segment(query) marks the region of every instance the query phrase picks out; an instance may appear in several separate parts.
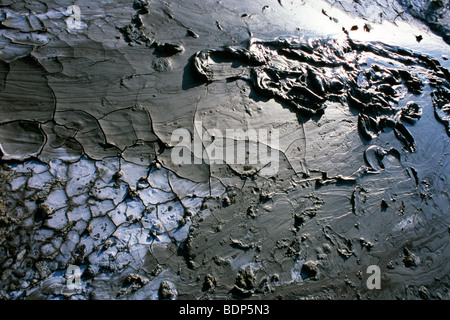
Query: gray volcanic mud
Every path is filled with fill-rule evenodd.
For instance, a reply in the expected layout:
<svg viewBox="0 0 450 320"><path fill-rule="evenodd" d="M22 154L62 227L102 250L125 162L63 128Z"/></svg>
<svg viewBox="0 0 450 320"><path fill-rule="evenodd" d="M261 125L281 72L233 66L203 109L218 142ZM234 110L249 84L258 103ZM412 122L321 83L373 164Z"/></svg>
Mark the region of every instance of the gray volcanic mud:
<svg viewBox="0 0 450 320"><path fill-rule="evenodd" d="M368 3L348 1L201 1L58 1L0 1L0 297L7 299L439 299L449 299L449 156L450 79L448 55L448 6L443 2L399 1ZM211 153L211 146L238 146L246 152L239 162L237 155ZM189 133L189 143L180 145L173 132ZM379 286L373 287L372 269L379 269ZM186 158L183 164L173 157L175 151ZM240 134L225 135L228 129ZM259 161L252 161L256 149Z"/></svg>

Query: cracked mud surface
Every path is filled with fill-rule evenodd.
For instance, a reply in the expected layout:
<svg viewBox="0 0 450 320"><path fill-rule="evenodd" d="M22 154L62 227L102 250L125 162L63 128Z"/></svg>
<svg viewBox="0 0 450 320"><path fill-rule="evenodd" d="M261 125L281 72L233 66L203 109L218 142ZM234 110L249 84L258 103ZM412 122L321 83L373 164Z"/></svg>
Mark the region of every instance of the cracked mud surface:
<svg viewBox="0 0 450 320"><path fill-rule="evenodd" d="M244 6L240 1L120 1L112 4L106 1L13 1L0 1L0 298L9 299L448 299L449 275L449 117L448 6L438 1L380 1L374 6L351 1L255 1ZM209 129L280 130L278 145L248 137L246 144L266 145L279 159L278 171L264 176L258 166L214 161L181 165L172 162L172 131L183 127L196 136ZM368 265L381 267L381 290L370 290L366 285ZM70 264L81 268L81 288L69 289L66 284ZM80 9L80 19L74 17L74 4Z"/></svg>

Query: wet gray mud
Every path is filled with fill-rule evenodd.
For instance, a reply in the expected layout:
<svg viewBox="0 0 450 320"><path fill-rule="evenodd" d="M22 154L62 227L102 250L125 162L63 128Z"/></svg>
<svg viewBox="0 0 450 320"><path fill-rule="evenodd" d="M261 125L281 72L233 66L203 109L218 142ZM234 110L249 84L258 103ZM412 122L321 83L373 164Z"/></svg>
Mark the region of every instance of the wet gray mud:
<svg viewBox="0 0 450 320"><path fill-rule="evenodd" d="M0 1L0 298L9 299L448 299L449 277L449 120L450 115L447 8L444 2L378 1L376 5L349 1L275 1L244 3L240 1L118 1L103 1ZM178 143L171 136L176 129L186 129L205 151L209 142L202 133L213 129L222 134L228 129L278 131L278 142L252 135L228 137L236 145L265 147L277 161L276 170L268 174L263 164L205 159L180 165L171 155ZM380 267L380 288L372 288L369 266ZM194 145L191 158L199 160Z"/></svg>

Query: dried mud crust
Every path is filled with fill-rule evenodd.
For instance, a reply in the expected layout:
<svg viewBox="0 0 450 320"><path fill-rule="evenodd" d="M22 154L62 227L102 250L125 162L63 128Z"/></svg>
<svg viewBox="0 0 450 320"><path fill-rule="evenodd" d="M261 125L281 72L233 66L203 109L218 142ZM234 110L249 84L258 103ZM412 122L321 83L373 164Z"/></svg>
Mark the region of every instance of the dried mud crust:
<svg viewBox="0 0 450 320"><path fill-rule="evenodd" d="M51 161L48 165L37 161L3 165L1 172L2 186L1 220L0 225L2 258L2 295L6 294L6 290L17 293L26 288L26 297L41 298L47 286L53 287L49 292L53 295L70 298L90 294L86 287L77 291L67 290L65 279L57 276L71 265L81 266L82 281L89 281L105 273L127 274L117 295L118 298L131 294L150 282L145 276L154 273L153 278L160 273L165 259L153 254L154 250L170 250L167 246L179 247L188 236L192 222L207 213L204 202L218 202L225 190L220 183L213 186L189 182L158 166L146 168L125 164L116 158L97 162L83 158L74 163L66 163L59 160ZM140 269L145 260L149 270L143 274L128 274L131 269Z"/></svg>
<svg viewBox="0 0 450 320"><path fill-rule="evenodd" d="M73 13L59 2L4 1L1 8L0 95L1 108L0 143L2 154L0 176L0 297L7 299L335 299L392 299L397 298L448 299L449 270L448 163L449 73L434 56L375 41L355 41L348 30L326 12L338 7L361 16L363 4L346 7L346 1L335 1L332 7L316 7L306 2L279 1L270 5L253 2L242 7L241 1L194 3L194 1L138 1L98 2L96 7L80 2L82 18L78 29L67 30L66 19ZM197 120L207 129L280 129L279 148L271 150L279 155L279 170L271 177L261 175L252 167L231 163L176 166L171 160L171 131L182 127L198 134ZM278 36L300 30L296 13L304 10L331 22L341 34L337 36ZM415 21L395 1L377 7L387 20ZM366 285L368 265L380 266L382 290L370 290ZM69 290L67 269L72 264L81 269L81 287ZM360 21L368 34L377 26L375 21Z"/></svg>

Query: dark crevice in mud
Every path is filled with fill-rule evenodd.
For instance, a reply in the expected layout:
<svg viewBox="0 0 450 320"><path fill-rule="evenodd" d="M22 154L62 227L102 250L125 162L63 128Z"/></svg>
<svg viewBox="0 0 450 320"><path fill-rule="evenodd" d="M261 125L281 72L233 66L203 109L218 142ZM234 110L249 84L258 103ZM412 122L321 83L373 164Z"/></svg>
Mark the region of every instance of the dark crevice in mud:
<svg viewBox="0 0 450 320"><path fill-rule="evenodd" d="M184 68L183 70L182 81L182 89L185 90L193 89L193 88L204 85L204 78L196 72L195 71L195 67L193 62L195 57L190 57L187 64Z"/></svg>

